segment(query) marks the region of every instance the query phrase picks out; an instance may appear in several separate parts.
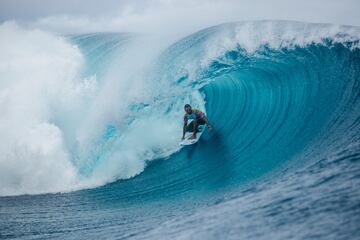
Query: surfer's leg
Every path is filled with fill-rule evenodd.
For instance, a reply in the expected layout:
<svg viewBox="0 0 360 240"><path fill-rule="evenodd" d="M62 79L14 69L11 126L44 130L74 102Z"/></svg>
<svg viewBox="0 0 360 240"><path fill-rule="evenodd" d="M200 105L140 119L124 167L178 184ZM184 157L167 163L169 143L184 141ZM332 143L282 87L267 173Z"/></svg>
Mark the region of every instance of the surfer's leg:
<svg viewBox="0 0 360 240"><path fill-rule="evenodd" d="M206 124L205 120L203 119L198 119L197 121L198 125L202 125Z"/></svg>
<svg viewBox="0 0 360 240"><path fill-rule="evenodd" d="M193 121L189 124L188 125L186 129L187 132L193 132L194 128L193 122L195 121Z"/></svg>
<svg viewBox="0 0 360 240"><path fill-rule="evenodd" d="M199 132L198 127L198 119L196 119L192 122L194 123L193 128L193 138L196 138L196 134Z"/></svg>
<svg viewBox="0 0 360 240"><path fill-rule="evenodd" d="M187 125L186 130L188 132L193 132L194 130L194 121L192 121ZM198 130L199 125L203 125L207 123L202 119L198 119L196 120L197 128L196 126L197 132L199 132L199 128Z"/></svg>

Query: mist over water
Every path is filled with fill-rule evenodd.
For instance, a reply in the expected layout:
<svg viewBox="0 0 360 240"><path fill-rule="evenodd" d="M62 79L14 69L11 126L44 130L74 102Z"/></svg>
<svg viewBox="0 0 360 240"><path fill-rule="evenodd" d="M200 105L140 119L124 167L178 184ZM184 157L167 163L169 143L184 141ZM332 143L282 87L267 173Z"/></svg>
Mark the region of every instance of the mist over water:
<svg viewBox="0 0 360 240"><path fill-rule="evenodd" d="M163 79L158 78L150 69L155 67L153 62L164 46L164 42L154 37L141 37L135 34L89 34L59 37L39 30L25 30L14 24L4 24L2 28L4 61L3 60L2 104L7 111L2 120L4 142L2 168L4 180L2 184L2 195L66 191L103 184L121 178L133 177L143 171L146 161L167 156L179 150L177 132L183 101L190 101L197 94L190 92L180 100L173 99L179 94ZM169 113L169 104L176 105L176 109ZM18 170L25 167L25 173ZM154 47L148 47L152 42ZM199 105L202 100L198 97Z"/></svg>

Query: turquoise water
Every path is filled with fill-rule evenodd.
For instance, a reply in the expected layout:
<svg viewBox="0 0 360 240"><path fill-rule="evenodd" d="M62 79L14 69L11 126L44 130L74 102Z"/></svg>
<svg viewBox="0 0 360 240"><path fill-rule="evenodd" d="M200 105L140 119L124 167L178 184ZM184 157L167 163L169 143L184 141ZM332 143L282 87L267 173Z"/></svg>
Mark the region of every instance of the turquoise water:
<svg viewBox="0 0 360 240"><path fill-rule="evenodd" d="M336 28L332 26L287 22L231 23L202 30L167 46L153 55L152 61L139 64L147 70L140 74L138 68L128 70L130 65L137 61L136 48L140 36L128 34L92 34L67 37L71 43L77 45L85 58L85 64L78 75L85 76L96 75L99 85L107 97L90 99L92 109L101 100L109 99L113 111L121 111L121 116L101 118L100 131L86 148L64 132L70 158L84 186L75 192L65 188L63 193L44 193L37 195L25 190L24 194L0 197L0 237L6 239L16 238L23 239L51 238L60 239L84 239L89 238L130 239L246 239L355 239L359 236L360 194L358 187L360 183L360 57L358 29L350 27ZM177 143L181 136L182 106L187 102L205 110L215 130L205 132L197 144L179 149ZM110 85L125 76L127 82L142 84L145 89L122 84ZM68 121L55 118L53 122L61 129L66 129ZM116 90L127 89L116 97L108 86ZM96 179L96 184L86 184ZM118 72L123 65L127 68ZM78 127L85 121L78 121Z"/></svg>

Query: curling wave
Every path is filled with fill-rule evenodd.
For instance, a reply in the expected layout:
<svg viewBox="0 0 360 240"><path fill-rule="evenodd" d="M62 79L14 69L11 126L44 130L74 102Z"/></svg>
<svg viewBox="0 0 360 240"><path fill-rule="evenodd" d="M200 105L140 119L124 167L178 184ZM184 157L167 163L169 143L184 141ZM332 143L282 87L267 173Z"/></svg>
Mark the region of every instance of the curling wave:
<svg viewBox="0 0 360 240"><path fill-rule="evenodd" d="M138 186L135 190L120 182L124 196L142 188L142 194L157 191L169 194L230 187L261 176L289 163L303 163L315 156L324 156L358 142L356 134L359 130L359 48L360 30L354 27L288 22L263 21L226 24L206 29L185 38L169 46L155 44L157 40L131 34L88 34L61 38L41 31L26 31L10 24L1 25L1 50L4 58L0 70L4 80L0 84L0 105L4 116L1 121L0 195L11 195L67 191L98 186L120 179L132 178L142 172L147 165L155 165L136 179ZM178 145L181 132L182 106L186 101L206 111L216 130L205 134L197 145L182 149ZM147 48L150 40L157 46L152 49ZM151 160L167 159L160 164Z"/></svg>

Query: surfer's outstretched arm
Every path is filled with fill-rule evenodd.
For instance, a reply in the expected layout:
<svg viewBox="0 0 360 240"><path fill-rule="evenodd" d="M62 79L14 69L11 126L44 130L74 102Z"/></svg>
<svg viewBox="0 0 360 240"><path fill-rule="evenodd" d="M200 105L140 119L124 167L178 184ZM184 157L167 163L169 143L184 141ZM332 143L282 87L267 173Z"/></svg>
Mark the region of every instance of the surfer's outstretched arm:
<svg viewBox="0 0 360 240"><path fill-rule="evenodd" d="M182 139L184 139L186 131L186 127L187 127L185 123L183 127L183 132Z"/></svg>
<svg viewBox="0 0 360 240"><path fill-rule="evenodd" d="M205 115L203 118L203 119L206 123L209 129L210 130L214 129L213 128L208 119Z"/></svg>
<svg viewBox="0 0 360 240"><path fill-rule="evenodd" d="M187 127L188 119L186 115L185 114L184 118L183 133L182 140L184 140L186 131L187 131Z"/></svg>
<svg viewBox="0 0 360 240"><path fill-rule="evenodd" d="M184 140L186 131L187 129L187 122L185 122L183 127L183 131L182 140Z"/></svg>

